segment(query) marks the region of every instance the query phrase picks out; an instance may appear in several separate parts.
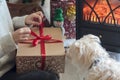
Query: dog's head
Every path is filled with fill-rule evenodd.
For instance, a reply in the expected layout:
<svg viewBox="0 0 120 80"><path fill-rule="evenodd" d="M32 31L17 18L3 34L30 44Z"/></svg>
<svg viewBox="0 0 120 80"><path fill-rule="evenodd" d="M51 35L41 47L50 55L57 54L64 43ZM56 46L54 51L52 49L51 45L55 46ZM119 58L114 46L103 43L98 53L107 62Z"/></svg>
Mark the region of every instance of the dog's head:
<svg viewBox="0 0 120 80"><path fill-rule="evenodd" d="M72 63L76 64L89 65L97 58L102 57L108 57L108 54L105 50L100 44L101 43L99 37L96 36L91 34L90 34L83 36L81 39L77 40L70 46L69 51L67 55L70 59L71 59Z"/></svg>

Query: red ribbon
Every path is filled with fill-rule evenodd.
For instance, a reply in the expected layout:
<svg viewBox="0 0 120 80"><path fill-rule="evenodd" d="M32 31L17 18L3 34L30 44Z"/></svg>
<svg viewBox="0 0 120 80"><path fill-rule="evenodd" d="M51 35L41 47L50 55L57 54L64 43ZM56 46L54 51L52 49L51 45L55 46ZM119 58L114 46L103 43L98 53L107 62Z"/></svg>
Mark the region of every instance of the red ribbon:
<svg viewBox="0 0 120 80"><path fill-rule="evenodd" d="M46 57L45 46L45 41L48 41L48 43L57 43L55 42L59 43L57 42L63 42L61 40L51 39L53 38L49 35L44 36L43 26L43 22L41 25L40 23L39 30L40 35L39 33L40 36L39 36L35 33L32 31L31 30L31 35L32 35L37 38L33 39L32 44L34 46L36 46L40 40L41 53L41 60L42 58L41 63L41 69L44 70ZM27 42L23 42L26 43L27 43ZM29 43L30 42L28 42L28 43Z"/></svg>
<svg viewBox="0 0 120 80"><path fill-rule="evenodd" d="M52 38L49 36L44 36L43 33L43 23L42 23L39 28L40 36L36 36L38 35L36 34L32 31L31 30L31 35L35 36L37 38L34 39L32 44L34 45L32 46L36 46L38 44L38 40L41 40L41 45L40 43L41 49L41 60L42 58L41 63L41 69L43 70L45 66L45 58L46 60L45 47L44 40L48 40Z"/></svg>

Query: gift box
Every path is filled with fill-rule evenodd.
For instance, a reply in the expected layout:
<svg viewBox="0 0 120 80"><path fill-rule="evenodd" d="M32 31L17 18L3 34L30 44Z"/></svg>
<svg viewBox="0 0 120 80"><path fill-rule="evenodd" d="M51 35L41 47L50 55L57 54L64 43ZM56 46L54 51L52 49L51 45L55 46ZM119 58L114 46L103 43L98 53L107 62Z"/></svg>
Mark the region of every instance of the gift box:
<svg viewBox="0 0 120 80"><path fill-rule="evenodd" d="M65 35L66 39L75 39L76 37L76 12L75 14L76 10L75 8L76 6L75 7L76 1L74 0L56 0L58 1L54 0L51 0L50 5L51 3L51 24L54 25L53 22L53 21L55 14L55 9L58 8L62 8L63 12L64 22L63 26L65 29ZM73 6L74 4L74 8ZM73 13L74 11L74 15Z"/></svg>
<svg viewBox="0 0 120 80"><path fill-rule="evenodd" d="M43 31L44 31L44 35L48 35L49 34L52 38L53 39L44 41L44 51L44 55L41 55L42 52L43 54L43 50L41 53L41 50L43 47L41 49L41 42L39 42L36 46L32 46L32 43L29 41L19 43L18 46L19 47L17 51L16 60L16 68L18 73L26 72L34 70L52 70L59 73L63 73L64 72L65 62L65 52L63 44L63 42L59 42L62 40L62 33L60 28L44 28ZM36 35L39 35L39 29L37 28L32 29L32 31L38 34ZM34 38L33 36L30 36L30 40Z"/></svg>

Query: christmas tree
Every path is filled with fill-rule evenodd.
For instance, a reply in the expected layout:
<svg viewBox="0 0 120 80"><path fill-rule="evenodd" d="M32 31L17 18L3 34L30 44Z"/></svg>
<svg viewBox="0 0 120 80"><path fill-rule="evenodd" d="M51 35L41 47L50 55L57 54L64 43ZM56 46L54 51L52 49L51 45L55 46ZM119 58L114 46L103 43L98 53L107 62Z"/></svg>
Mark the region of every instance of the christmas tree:
<svg viewBox="0 0 120 80"><path fill-rule="evenodd" d="M58 8L55 10L54 21L60 21L60 22L64 21L63 14L63 10L60 8Z"/></svg>

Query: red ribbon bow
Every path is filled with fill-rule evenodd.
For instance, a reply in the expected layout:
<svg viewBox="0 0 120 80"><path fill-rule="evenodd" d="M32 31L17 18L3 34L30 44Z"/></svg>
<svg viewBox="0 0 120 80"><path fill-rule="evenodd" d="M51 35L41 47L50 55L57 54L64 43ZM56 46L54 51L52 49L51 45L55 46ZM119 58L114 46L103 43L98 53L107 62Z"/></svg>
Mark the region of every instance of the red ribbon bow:
<svg viewBox="0 0 120 80"><path fill-rule="evenodd" d="M41 40L41 43L46 40L51 40L53 38L49 35L44 36L43 29L43 24L44 23L40 24L39 31L40 32L40 36L39 36L35 33L32 31L31 30L31 35L32 35L37 38L33 39L32 45L35 46L38 44L38 40Z"/></svg>

